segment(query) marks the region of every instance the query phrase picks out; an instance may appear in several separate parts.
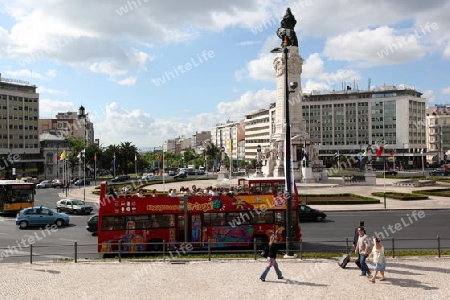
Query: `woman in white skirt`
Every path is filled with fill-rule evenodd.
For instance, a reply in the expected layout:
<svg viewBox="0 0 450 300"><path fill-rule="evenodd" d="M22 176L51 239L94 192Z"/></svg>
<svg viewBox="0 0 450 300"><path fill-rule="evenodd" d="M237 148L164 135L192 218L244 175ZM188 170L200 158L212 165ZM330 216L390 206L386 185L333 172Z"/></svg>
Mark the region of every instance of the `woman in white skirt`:
<svg viewBox="0 0 450 300"><path fill-rule="evenodd" d="M380 242L380 241L377 237L373 237L373 243L374 245L371 253L368 257L373 257L374 267L374 272L372 278L368 279L373 283L375 283L376 277L378 273L379 271L382 277L379 281L383 281L385 280L385 276L384 274L386 266L386 260L384 251L384 247Z"/></svg>

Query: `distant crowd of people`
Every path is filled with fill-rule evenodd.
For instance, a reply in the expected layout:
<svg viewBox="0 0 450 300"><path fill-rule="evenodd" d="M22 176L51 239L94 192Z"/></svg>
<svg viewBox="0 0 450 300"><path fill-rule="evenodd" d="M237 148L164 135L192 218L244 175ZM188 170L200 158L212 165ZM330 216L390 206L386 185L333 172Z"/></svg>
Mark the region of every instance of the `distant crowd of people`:
<svg viewBox="0 0 450 300"><path fill-rule="evenodd" d="M140 189L136 191L132 191L129 187L124 187L117 191L115 187L110 187L109 192L114 198L125 197L157 197L161 196L178 197L185 195L196 196L218 196L223 195L230 196L234 196L234 187L217 187L209 186L205 188L200 188L193 184L191 188L182 186L178 189L170 189L168 194L163 192L159 192L155 189L151 190Z"/></svg>

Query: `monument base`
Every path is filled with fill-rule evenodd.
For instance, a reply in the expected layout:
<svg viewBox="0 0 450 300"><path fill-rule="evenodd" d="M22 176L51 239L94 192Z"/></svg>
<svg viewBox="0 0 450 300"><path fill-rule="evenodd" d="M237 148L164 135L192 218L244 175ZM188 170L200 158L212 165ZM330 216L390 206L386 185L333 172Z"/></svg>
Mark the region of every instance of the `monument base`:
<svg viewBox="0 0 450 300"><path fill-rule="evenodd" d="M316 182L316 180L313 175L312 168L310 167L303 167L301 168L302 172L302 182L307 183L312 183Z"/></svg>
<svg viewBox="0 0 450 300"><path fill-rule="evenodd" d="M376 185L376 176L375 172L371 171L366 171L364 175L365 177L365 183L368 185Z"/></svg>

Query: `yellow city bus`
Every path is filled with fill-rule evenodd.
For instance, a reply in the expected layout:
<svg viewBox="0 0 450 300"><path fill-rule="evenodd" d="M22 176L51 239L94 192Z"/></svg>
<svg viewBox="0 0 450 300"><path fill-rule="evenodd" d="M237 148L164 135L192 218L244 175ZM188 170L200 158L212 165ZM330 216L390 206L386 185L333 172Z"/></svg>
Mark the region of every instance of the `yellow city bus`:
<svg viewBox="0 0 450 300"><path fill-rule="evenodd" d="M23 209L34 205L34 198L36 187L34 183L17 181L15 180L0 180L0 214L11 214L16 213Z"/></svg>

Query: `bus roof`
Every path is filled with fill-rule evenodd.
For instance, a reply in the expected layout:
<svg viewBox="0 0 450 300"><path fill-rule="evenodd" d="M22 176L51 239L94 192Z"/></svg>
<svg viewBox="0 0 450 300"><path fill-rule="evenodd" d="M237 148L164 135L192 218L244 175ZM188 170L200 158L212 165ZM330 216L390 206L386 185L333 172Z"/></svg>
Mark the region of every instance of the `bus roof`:
<svg viewBox="0 0 450 300"><path fill-rule="evenodd" d="M252 182L283 182L286 180L285 177L243 177L239 180L245 180L251 183Z"/></svg>
<svg viewBox="0 0 450 300"><path fill-rule="evenodd" d="M0 185L9 185L16 184L14 185L19 184L32 184L32 182L19 181L13 180L0 180Z"/></svg>

